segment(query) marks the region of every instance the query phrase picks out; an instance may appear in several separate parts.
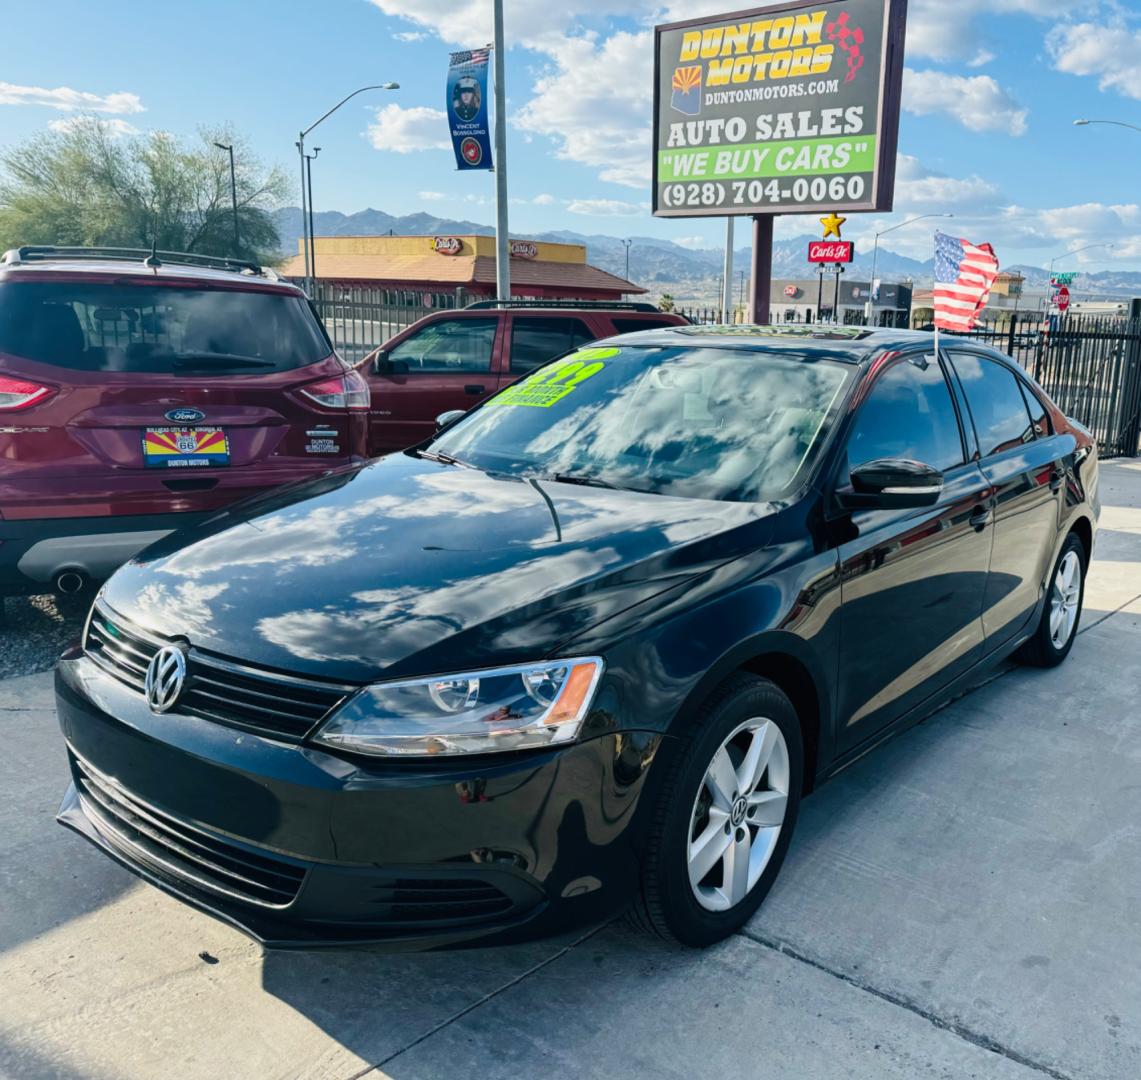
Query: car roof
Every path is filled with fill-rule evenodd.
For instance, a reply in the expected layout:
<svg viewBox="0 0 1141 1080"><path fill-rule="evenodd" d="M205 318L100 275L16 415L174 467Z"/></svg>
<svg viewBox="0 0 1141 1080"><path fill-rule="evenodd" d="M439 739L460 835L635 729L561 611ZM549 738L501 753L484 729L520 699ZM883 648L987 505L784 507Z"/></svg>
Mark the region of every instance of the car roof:
<svg viewBox="0 0 1141 1080"><path fill-rule="evenodd" d="M779 324L767 325L679 326L635 332L603 340L628 346L736 349L742 351L805 350L830 358L859 365L884 351L933 344L933 335L929 332L885 328L841 327L816 324Z"/></svg>
<svg viewBox="0 0 1141 1080"><path fill-rule="evenodd" d="M139 262L110 258L104 260L90 259L46 258L32 262L0 263L0 280L33 280L41 276L71 274L84 279L111 279L138 278L160 282L164 280L193 281L223 285L238 289L269 290L301 295L301 290L288 281L271 279L258 274L182 264L172 261L164 262L157 270L145 267Z"/></svg>

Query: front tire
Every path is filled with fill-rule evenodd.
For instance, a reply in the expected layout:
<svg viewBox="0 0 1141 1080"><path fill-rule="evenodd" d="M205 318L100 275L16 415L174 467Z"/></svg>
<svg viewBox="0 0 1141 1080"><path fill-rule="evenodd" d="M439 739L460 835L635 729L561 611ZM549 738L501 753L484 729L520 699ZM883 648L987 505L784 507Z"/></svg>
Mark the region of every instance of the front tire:
<svg viewBox="0 0 1141 1080"><path fill-rule="evenodd" d="M1051 668L1060 665L1069 654L1077 634L1083 604L1087 555L1081 540L1076 534L1069 534L1053 569L1044 608L1039 625L1034 635L1018 652L1017 658L1032 666Z"/></svg>
<svg viewBox="0 0 1141 1080"><path fill-rule="evenodd" d="M658 798L648 840L640 888L630 917L637 926L688 946L706 947L734 933L756 912L777 877L789 845L797 817L803 783L803 738L799 720L789 698L772 681L740 672L722 684L702 707L690 731L681 737Z"/></svg>

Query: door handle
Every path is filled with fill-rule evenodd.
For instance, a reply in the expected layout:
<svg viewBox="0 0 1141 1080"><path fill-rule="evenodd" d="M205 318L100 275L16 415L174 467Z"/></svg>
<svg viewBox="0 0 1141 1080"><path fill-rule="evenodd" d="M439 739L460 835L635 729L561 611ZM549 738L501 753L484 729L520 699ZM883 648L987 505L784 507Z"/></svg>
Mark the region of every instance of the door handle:
<svg viewBox="0 0 1141 1080"><path fill-rule="evenodd" d="M987 506L981 505L976 507L969 517L969 525L977 532L982 532L990 523L992 519L992 510Z"/></svg>
<svg viewBox="0 0 1141 1080"><path fill-rule="evenodd" d="M1066 480L1066 472L1063 468L1055 467L1050 476L1049 487L1052 492L1058 492Z"/></svg>
<svg viewBox="0 0 1141 1080"><path fill-rule="evenodd" d="M476 396L480 395L486 392L486 388L485 385L477 384L467 384L464 388L465 393L469 395Z"/></svg>

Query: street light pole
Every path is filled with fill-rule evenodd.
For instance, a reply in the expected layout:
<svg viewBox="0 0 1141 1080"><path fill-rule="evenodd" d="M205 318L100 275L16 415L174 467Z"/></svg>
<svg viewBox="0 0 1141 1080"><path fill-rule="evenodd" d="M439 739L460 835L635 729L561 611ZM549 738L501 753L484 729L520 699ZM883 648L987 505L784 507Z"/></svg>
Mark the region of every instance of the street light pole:
<svg viewBox="0 0 1141 1080"><path fill-rule="evenodd" d="M1141 126L1131 124L1124 122L1108 120L1077 119L1073 121L1074 126L1087 126L1097 124L1117 126L1127 128L1141 133Z"/></svg>
<svg viewBox="0 0 1141 1080"><path fill-rule="evenodd" d="M625 246L625 279L629 282L630 268L630 248L633 242L632 239L624 239L620 241Z"/></svg>
<svg viewBox="0 0 1141 1080"><path fill-rule="evenodd" d="M878 260L878 248L880 237L896 230L923 220L934 218L953 218L953 213L933 213L918 216L876 233L875 238L871 279L871 297L867 303L866 318L869 325L875 325L875 311L877 302L875 285Z"/></svg>
<svg viewBox="0 0 1141 1080"><path fill-rule="evenodd" d="M511 300L508 204L507 142L506 133L505 46L503 0L493 0L493 25L495 124L494 139L495 147L496 197L496 273L497 299L502 300Z"/></svg>
<svg viewBox="0 0 1141 1080"><path fill-rule="evenodd" d="M234 256L238 257L240 252L239 241L239 231L238 210L236 188L236 177L234 159L234 151L232 143L228 145L215 142L215 147L228 152L229 157L231 184L234 245Z"/></svg>
<svg viewBox="0 0 1141 1080"><path fill-rule="evenodd" d="M305 137L320 124L355 96L371 90L395 90L401 88L398 82L388 82L358 88L343 98L300 133L296 144L299 152L300 179L302 203L302 215L303 245L305 260L306 291L311 293L313 285L311 270L310 243L312 238L309 231L306 215L307 209L307 169L305 149Z"/></svg>
<svg viewBox="0 0 1141 1080"><path fill-rule="evenodd" d="M315 147L312 153L306 155L308 218L308 232L312 248L310 261L311 267L312 291L316 290L316 263L315 236L313 222L313 206L311 164L321 151L321 147Z"/></svg>

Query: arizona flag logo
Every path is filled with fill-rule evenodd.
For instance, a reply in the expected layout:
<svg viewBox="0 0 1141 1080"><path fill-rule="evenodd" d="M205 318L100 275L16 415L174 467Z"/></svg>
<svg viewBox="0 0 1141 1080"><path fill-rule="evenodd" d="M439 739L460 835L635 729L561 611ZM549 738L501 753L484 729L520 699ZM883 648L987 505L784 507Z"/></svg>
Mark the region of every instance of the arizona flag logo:
<svg viewBox="0 0 1141 1080"><path fill-rule="evenodd" d="M701 98L702 66L676 67L672 79L672 92L671 105L674 110L689 116L699 116L701 111Z"/></svg>

